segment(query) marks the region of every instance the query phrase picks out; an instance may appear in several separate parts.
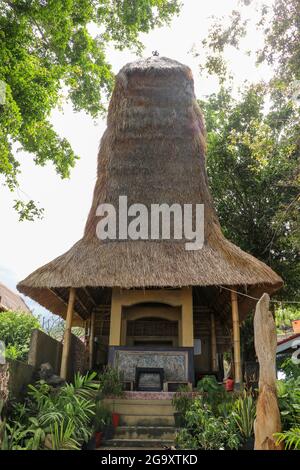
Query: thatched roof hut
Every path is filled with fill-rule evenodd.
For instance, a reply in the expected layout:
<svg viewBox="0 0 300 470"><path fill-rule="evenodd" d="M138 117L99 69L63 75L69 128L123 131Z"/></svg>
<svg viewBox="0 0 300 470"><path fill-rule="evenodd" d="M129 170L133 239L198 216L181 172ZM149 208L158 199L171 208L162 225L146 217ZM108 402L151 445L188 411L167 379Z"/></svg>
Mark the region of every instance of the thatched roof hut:
<svg viewBox="0 0 300 470"><path fill-rule="evenodd" d="M27 313L31 313L30 309L28 307L20 295L17 294L10 289L2 283L0 281L0 312L3 311L9 311L7 310L22 312Z"/></svg>
<svg viewBox="0 0 300 470"><path fill-rule="evenodd" d="M220 286L235 286L257 296L264 291L271 293L282 285L282 279L269 267L224 238L209 190L205 165L205 130L203 118L195 97L192 73L188 67L168 58L153 57L128 64L118 73L108 112L107 128L102 138L98 158L98 169L93 201L82 238L64 254L38 269L18 284L18 289L55 313L65 316L69 287L78 288L75 311L79 317L86 319L94 305L106 302L112 287L128 288L169 288L192 286L200 290L207 287L205 294L213 305L224 306L229 292L220 291ZM128 195L128 204L138 202L149 206L153 203L205 204L205 242L202 249L195 251L185 251L184 240L131 240L101 241L96 237L96 207L103 202L117 205L119 195ZM245 300L244 311L249 310L249 302Z"/></svg>

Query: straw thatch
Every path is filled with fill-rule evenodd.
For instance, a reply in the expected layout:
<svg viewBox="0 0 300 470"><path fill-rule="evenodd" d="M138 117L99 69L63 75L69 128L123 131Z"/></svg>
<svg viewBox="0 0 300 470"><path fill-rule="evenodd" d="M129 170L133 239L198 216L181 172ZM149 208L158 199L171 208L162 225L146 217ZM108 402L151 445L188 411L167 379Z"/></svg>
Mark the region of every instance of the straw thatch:
<svg viewBox="0 0 300 470"><path fill-rule="evenodd" d="M0 282L0 312L3 311L9 311L7 310L22 312L27 313L31 313L30 309L28 307L22 298L22 297L15 293L10 289L6 286Z"/></svg>
<svg viewBox="0 0 300 470"><path fill-rule="evenodd" d="M189 68L175 61L165 58L152 57L125 66L118 74L108 113L107 128L102 138L98 158L98 174L92 205L83 236L69 251L37 270L18 285L20 291L34 298L53 310L54 296L47 291L64 288L71 286L78 287L94 286L109 287L117 286L126 288L139 287L158 287L233 285L263 286L270 293L282 284L282 279L266 265L240 249L223 237L208 187L205 165L205 133L202 115L195 98L192 75ZM149 207L151 203L205 204L205 243L203 249L196 251L185 251L184 242L159 240L155 241L100 241L96 236L96 225L100 218L96 216L96 208L101 203L113 203L117 208L119 195L128 196L128 203L143 203Z"/></svg>

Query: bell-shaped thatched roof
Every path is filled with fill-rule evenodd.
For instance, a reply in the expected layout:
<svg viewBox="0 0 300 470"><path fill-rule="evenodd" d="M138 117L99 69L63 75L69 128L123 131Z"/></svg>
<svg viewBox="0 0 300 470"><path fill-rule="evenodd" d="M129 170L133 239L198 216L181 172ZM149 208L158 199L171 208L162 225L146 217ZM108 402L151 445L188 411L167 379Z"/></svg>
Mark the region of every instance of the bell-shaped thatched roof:
<svg viewBox="0 0 300 470"><path fill-rule="evenodd" d="M98 174L92 205L83 236L69 251L34 272L19 284L18 289L54 311L59 309L58 299L60 290L71 286L80 288L95 287L120 287L124 288L235 285L264 286L264 290L273 291L282 285L282 280L271 268L235 246L223 236L209 190L205 165L205 131L202 115L195 97L191 69L177 62L166 58L152 57L126 65L119 72L109 107L106 131L102 138L98 158ZM195 251L186 251L184 242L173 240L100 241L96 235L96 225L100 218L95 215L99 203L110 203L117 207L120 194L128 196L128 204L142 203L149 207L153 203L205 204L204 247Z"/></svg>

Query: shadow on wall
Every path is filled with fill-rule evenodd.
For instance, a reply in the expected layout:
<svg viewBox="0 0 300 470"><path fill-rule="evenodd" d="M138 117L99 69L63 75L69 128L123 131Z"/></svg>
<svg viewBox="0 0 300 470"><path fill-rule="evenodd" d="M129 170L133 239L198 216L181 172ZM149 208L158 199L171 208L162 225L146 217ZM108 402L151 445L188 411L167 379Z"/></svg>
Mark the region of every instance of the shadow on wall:
<svg viewBox="0 0 300 470"><path fill-rule="evenodd" d="M13 360L9 360L4 364L0 364L0 400L5 401L13 399L19 400L23 395L26 389L27 385L33 381L35 372L34 367L24 362Z"/></svg>
<svg viewBox="0 0 300 470"><path fill-rule="evenodd" d="M0 364L0 399L6 401L13 398L19 400L23 395L26 390L27 385L38 379L37 373L42 363L50 363L53 368L54 373L60 375L60 368L62 352L62 343L54 339L38 329L33 329L31 337L30 348L28 356L28 363L14 360L7 360L5 364ZM85 368L85 345L79 338L72 334L71 345L68 381L72 381L75 373L79 372L83 373Z"/></svg>

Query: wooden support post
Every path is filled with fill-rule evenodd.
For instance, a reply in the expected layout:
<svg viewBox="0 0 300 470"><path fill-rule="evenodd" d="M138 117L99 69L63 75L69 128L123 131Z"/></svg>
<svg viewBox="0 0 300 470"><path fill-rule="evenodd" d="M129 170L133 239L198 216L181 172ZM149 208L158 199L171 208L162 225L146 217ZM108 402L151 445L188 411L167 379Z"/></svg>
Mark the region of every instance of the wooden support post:
<svg viewBox="0 0 300 470"><path fill-rule="evenodd" d="M215 317L213 313L211 313L211 363L212 371L217 371L218 369L217 350L216 331L215 321Z"/></svg>
<svg viewBox="0 0 300 470"><path fill-rule="evenodd" d="M182 288L181 291L182 303L181 326L182 330L181 337L181 342L182 340L181 346L186 347L193 347L194 345L193 319L193 307L192 288Z"/></svg>
<svg viewBox="0 0 300 470"><path fill-rule="evenodd" d="M68 366L69 358L71 342L71 332L73 316L75 300L76 296L76 292L75 288L71 287L69 292L69 296L65 326L64 337L61 366L60 374L63 379L67 380Z"/></svg>
<svg viewBox="0 0 300 470"><path fill-rule="evenodd" d="M89 369L92 369L93 367L93 357L94 345L95 327L95 311L93 311L91 315L90 326L89 346Z"/></svg>
<svg viewBox="0 0 300 470"><path fill-rule="evenodd" d="M240 332L239 317L238 306L237 293L232 291L231 292L232 315L233 335L234 361L234 372L235 378L234 376L235 383L237 387L241 386L242 382L241 363L241 357L240 336Z"/></svg>
<svg viewBox="0 0 300 470"><path fill-rule="evenodd" d="M116 288L114 288L112 293L111 308L110 332L109 342L109 346L121 346L121 338L122 316L122 304L120 291Z"/></svg>

